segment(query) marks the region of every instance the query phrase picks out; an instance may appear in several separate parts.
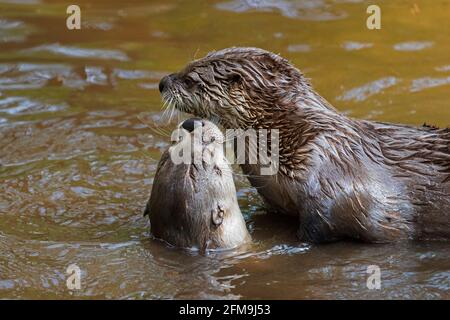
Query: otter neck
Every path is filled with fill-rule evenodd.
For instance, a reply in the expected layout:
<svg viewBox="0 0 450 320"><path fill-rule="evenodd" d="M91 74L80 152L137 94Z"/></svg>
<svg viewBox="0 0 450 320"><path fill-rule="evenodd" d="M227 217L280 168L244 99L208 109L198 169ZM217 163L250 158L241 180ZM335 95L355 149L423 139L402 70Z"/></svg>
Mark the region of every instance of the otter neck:
<svg viewBox="0 0 450 320"><path fill-rule="evenodd" d="M250 126L255 129L267 129L268 131L277 129L279 133L279 166L280 172L288 176L292 177L300 175L309 168L311 154L313 151L326 154L328 147L333 147L336 140L336 132L344 132L347 134L340 136L339 143L343 149L350 145L354 145L353 141L358 141L362 133L357 123L341 114L330 104L318 94L311 90L300 94L291 96L287 99L279 101L274 105L270 106L264 106L263 110L253 121Z"/></svg>

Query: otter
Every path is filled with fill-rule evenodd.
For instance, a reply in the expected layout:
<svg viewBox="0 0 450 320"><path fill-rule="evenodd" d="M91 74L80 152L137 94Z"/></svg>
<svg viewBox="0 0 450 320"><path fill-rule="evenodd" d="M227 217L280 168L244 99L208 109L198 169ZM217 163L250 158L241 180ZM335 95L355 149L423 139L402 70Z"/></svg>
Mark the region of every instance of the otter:
<svg viewBox="0 0 450 320"><path fill-rule="evenodd" d="M174 246L202 251L221 249L232 249L251 240L243 217L237 202L236 192L231 169L223 153L223 134L213 123L200 119L188 119L181 124L176 132L175 144L163 153L157 168L150 198L147 204L144 214L150 217L151 232L155 238L161 239ZM186 151L184 162L172 160ZM198 136L198 145L194 139L196 132Z"/></svg>
<svg viewBox="0 0 450 320"><path fill-rule="evenodd" d="M191 62L182 71L164 77L159 85L163 100L179 110L210 120L227 128L279 130L279 170L275 175L267 176L260 175L260 164L241 164L242 170L272 211L297 216L299 220L298 236L304 241L320 243L348 239L353 239L371 243L405 240L448 240L450 236L450 130L429 126L419 127L354 119L340 113L313 89L310 83L300 71L285 59L278 55L258 48L230 48L210 53L204 58Z"/></svg>

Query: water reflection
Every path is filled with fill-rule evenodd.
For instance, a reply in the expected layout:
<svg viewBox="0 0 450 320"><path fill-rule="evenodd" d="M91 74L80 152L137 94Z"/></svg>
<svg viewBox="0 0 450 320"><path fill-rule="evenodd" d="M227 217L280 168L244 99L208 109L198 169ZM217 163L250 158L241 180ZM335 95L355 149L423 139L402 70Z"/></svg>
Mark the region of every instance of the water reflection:
<svg viewBox="0 0 450 320"><path fill-rule="evenodd" d="M446 65L444 66L436 67L435 69L438 71L442 72L446 72L450 71L450 65Z"/></svg>
<svg viewBox="0 0 450 320"><path fill-rule="evenodd" d="M22 21L18 20L13 20L3 19L2 20L0 16L0 43L20 43L25 41L27 37L31 32L30 27L26 26Z"/></svg>
<svg viewBox="0 0 450 320"><path fill-rule="evenodd" d="M350 41L348 41L344 43L343 42L342 46L345 50L349 51L365 49L365 48L369 48L373 47L373 44L371 43L365 43Z"/></svg>
<svg viewBox="0 0 450 320"><path fill-rule="evenodd" d="M28 48L25 52L29 54L39 52L47 52L68 57L81 58L88 58L112 60L125 61L129 60L129 57L124 53L118 50L93 49L65 46L56 43L54 44L44 45L29 49Z"/></svg>
<svg viewBox="0 0 450 320"><path fill-rule="evenodd" d="M67 105L63 104L55 105L42 103L38 101L34 101L23 97L9 97L2 99L0 97L0 113L5 113L11 115L18 115L31 114L45 112L55 112L63 110L67 108Z"/></svg>
<svg viewBox="0 0 450 320"><path fill-rule="evenodd" d="M332 9L334 8L325 1L319 0L309 0L303 1L281 0L234 0L229 2L219 3L216 8L237 12L258 11L267 12L271 12L275 11L279 12L284 16L290 18L295 18L303 20L308 20L325 21L345 18L348 14Z"/></svg>
<svg viewBox="0 0 450 320"><path fill-rule="evenodd" d="M288 51L293 52L307 52L311 51L311 46L307 44L298 44L296 45L289 45L288 47Z"/></svg>
<svg viewBox="0 0 450 320"><path fill-rule="evenodd" d="M117 85L119 80L142 80L153 81L152 83L158 85L159 79L168 73L148 70L129 70L117 68L112 69L105 67L92 65L88 65L84 67L77 67L69 65L59 64L42 64L21 63L17 64L0 64L0 90L21 90L38 89L43 87L48 84L56 86L60 85L68 88L79 89L84 89L86 86L93 85L105 86L110 85Z"/></svg>
<svg viewBox="0 0 450 320"><path fill-rule="evenodd" d="M424 49L429 48L433 46L433 42L427 41L423 42L409 42L399 43L394 45L394 49L398 51L419 51Z"/></svg>
<svg viewBox="0 0 450 320"><path fill-rule="evenodd" d="M382 92L386 89L395 85L400 81L394 77L387 77L385 78L379 79L359 87L351 89L347 91L337 99L347 101L353 100L356 101L363 101L369 97L375 94Z"/></svg>
<svg viewBox="0 0 450 320"><path fill-rule="evenodd" d="M426 77L413 80L412 84L411 85L411 92L417 92L425 89L432 88L445 85L450 84L450 76L448 77L442 78L438 78Z"/></svg>
<svg viewBox="0 0 450 320"><path fill-rule="evenodd" d="M341 110L358 117L415 124L434 123L444 126L449 124L448 91L449 80L448 37L449 23L445 5L418 1L418 5L428 8L421 11L420 40L411 42L410 34L417 34L417 20L405 18L399 23L388 15L405 16L410 7L386 2L383 6L387 17L385 26L390 32L371 33L364 27L365 2L351 0L329 1L197 1L189 4L173 1L136 1L126 6L121 1L109 1L107 6L95 1L80 0L84 18L81 32L66 31L64 23L64 5L51 1L23 0L0 0L0 298L111 298L134 299L157 298L288 298L448 298L450 259L447 243L420 243L370 246L356 243L342 243L311 247L297 241L296 234L297 219L266 214L263 202L236 166L235 174L239 203L253 238L253 244L231 251L202 255L169 247L150 238L148 219L141 215L149 197L157 164L162 152L170 145L170 131L185 115L163 113L157 83L162 76L179 69L195 56L200 57L209 50L238 45L260 46L285 56L302 69L321 93ZM67 267L74 262L82 268L82 290L70 292L65 285ZM379 265L382 271L382 290L372 291L366 288L367 265Z"/></svg>

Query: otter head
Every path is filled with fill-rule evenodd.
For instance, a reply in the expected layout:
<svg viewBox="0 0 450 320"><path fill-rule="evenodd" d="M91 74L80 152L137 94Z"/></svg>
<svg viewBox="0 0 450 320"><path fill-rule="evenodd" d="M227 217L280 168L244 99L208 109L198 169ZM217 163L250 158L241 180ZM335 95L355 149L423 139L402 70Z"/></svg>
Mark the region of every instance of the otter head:
<svg viewBox="0 0 450 320"><path fill-rule="evenodd" d="M201 250L234 248L246 242L250 239L244 220L238 205L232 172L223 152L223 134L214 124L206 120L198 119L188 119L179 126L179 131L175 137L175 143L163 155L158 166L153 185L151 196L146 209L146 214L150 214L151 231L154 236L164 240L174 246L186 248L196 248ZM181 159L186 152L193 153Z"/></svg>
<svg viewBox="0 0 450 320"><path fill-rule="evenodd" d="M172 134L172 140L173 144L169 149L172 161L176 164L183 163L188 163L208 165L212 165L217 164L221 165L224 160L223 147L224 137L219 128L209 121L198 118L192 118L182 122ZM225 163L226 167L229 164Z"/></svg>
<svg viewBox="0 0 450 320"><path fill-rule="evenodd" d="M257 127L259 122L266 117L271 118L275 110L279 109L286 110L294 105L292 101L298 99L299 95L309 92L310 86L302 74L285 59L275 54L256 48L231 48L209 53L206 57L192 62L179 72L166 76L160 81L159 88L164 101L181 111L193 114L199 117L209 119L228 128L242 128Z"/></svg>

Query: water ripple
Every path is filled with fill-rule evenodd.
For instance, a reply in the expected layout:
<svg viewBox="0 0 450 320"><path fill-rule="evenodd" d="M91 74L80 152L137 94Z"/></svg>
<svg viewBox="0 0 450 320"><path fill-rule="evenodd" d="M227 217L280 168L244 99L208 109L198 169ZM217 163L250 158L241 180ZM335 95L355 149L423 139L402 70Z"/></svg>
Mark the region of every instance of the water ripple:
<svg viewBox="0 0 450 320"><path fill-rule="evenodd" d="M47 52L68 57L81 58L100 59L113 60L124 61L128 61L129 57L121 51L117 50L93 49L82 48L78 47L67 46L63 46L57 43L54 44L44 45L29 49L24 52L28 53L43 52Z"/></svg>
<svg viewBox="0 0 450 320"><path fill-rule="evenodd" d="M219 9L236 12L258 11L265 12L270 12L279 11L284 17L313 21L322 21L342 19L346 17L347 13L334 10L324 1L320 0L290 1L284 0L234 0L228 2L220 3L215 6Z"/></svg>
<svg viewBox="0 0 450 320"><path fill-rule="evenodd" d="M416 42L407 42L399 43L394 45L394 49L398 51L419 51L433 46L433 42L426 41L420 42L418 41L414 41Z"/></svg>
<svg viewBox="0 0 450 320"><path fill-rule="evenodd" d="M373 47L373 44L371 43L366 43L351 41L346 41L348 42L344 42L342 45L343 48L348 51L352 51L364 49Z"/></svg>
<svg viewBox="0 0 450 320"><path fill-rule="evenodd" d="M336 99L346 101L364 101L369 97L378 93L382 92L383 90L395 85L400 81L395 77L385 77L387 78L382 78L353 89L347 91Z"/></svg>
<svg viewBox="0 0 450 320"><path fill-rule="evenodd" d="M436 71L442 72L446 72L450 71L450 65L443 65L445 66L440 66L435 68Z"/></svg>
<svg viewBox="0 0 450 320"><path fill-rule="evenodd" d="M425 77L413 80L413 81L410 88L411 92L418 92L427 89L445 85L450 84L450 77L440 78Z"/></svg>
<svg viewBox="0 0 450 320"><path fill-rule="evenodd" d="M0 90L20 90L37 89L45 87L50 82L56 85L61 85L69 88L82 89L90 85L105 86L112 85L116 86L119 80L148 80L152 82L137 85L146 89L157 87L159 80L168 73L148 70L131 70L116 68L111 70L105 67L92 65L88 65L84 67L75 67L65 64L45 64L19 63L17 64L0 64Z"/></svg>
<svg viewBox="0 0 450 320"><path fill-rule="evenodd" d="M157 72L153 71L137 70L128 70L116 68L113 73L115 77L116 77L120 79L135 80L140 79L149 79L158 80L162 78L164 76L168 74L168 72Z"/></svg>
<svg viewBox="0 0 450 320"><path fill-rule="evenodd" d="M307 44L297 44L295 45L289 45L288 47L288 51L293 52L307 52L311 51L311 46Z"/></svg>
<svg viewBox="0 0 450 320"><path fill-rule="evenodd" d="M30 28L23 22L18 20L0 19L0 43L4 42L5 43L11 43L24 42L31 32Z"/></svg>
<svg viewBox="0 0 450 320"><path fill-rule="evenodd" d="M0 100L0 113L5 113L11 115L18 115L33 114L45 112L55 112L64 110L68 107L65 103L59 104L48 104L40 102L35 100L31 100L23 97L8 97Z"/></svg>

